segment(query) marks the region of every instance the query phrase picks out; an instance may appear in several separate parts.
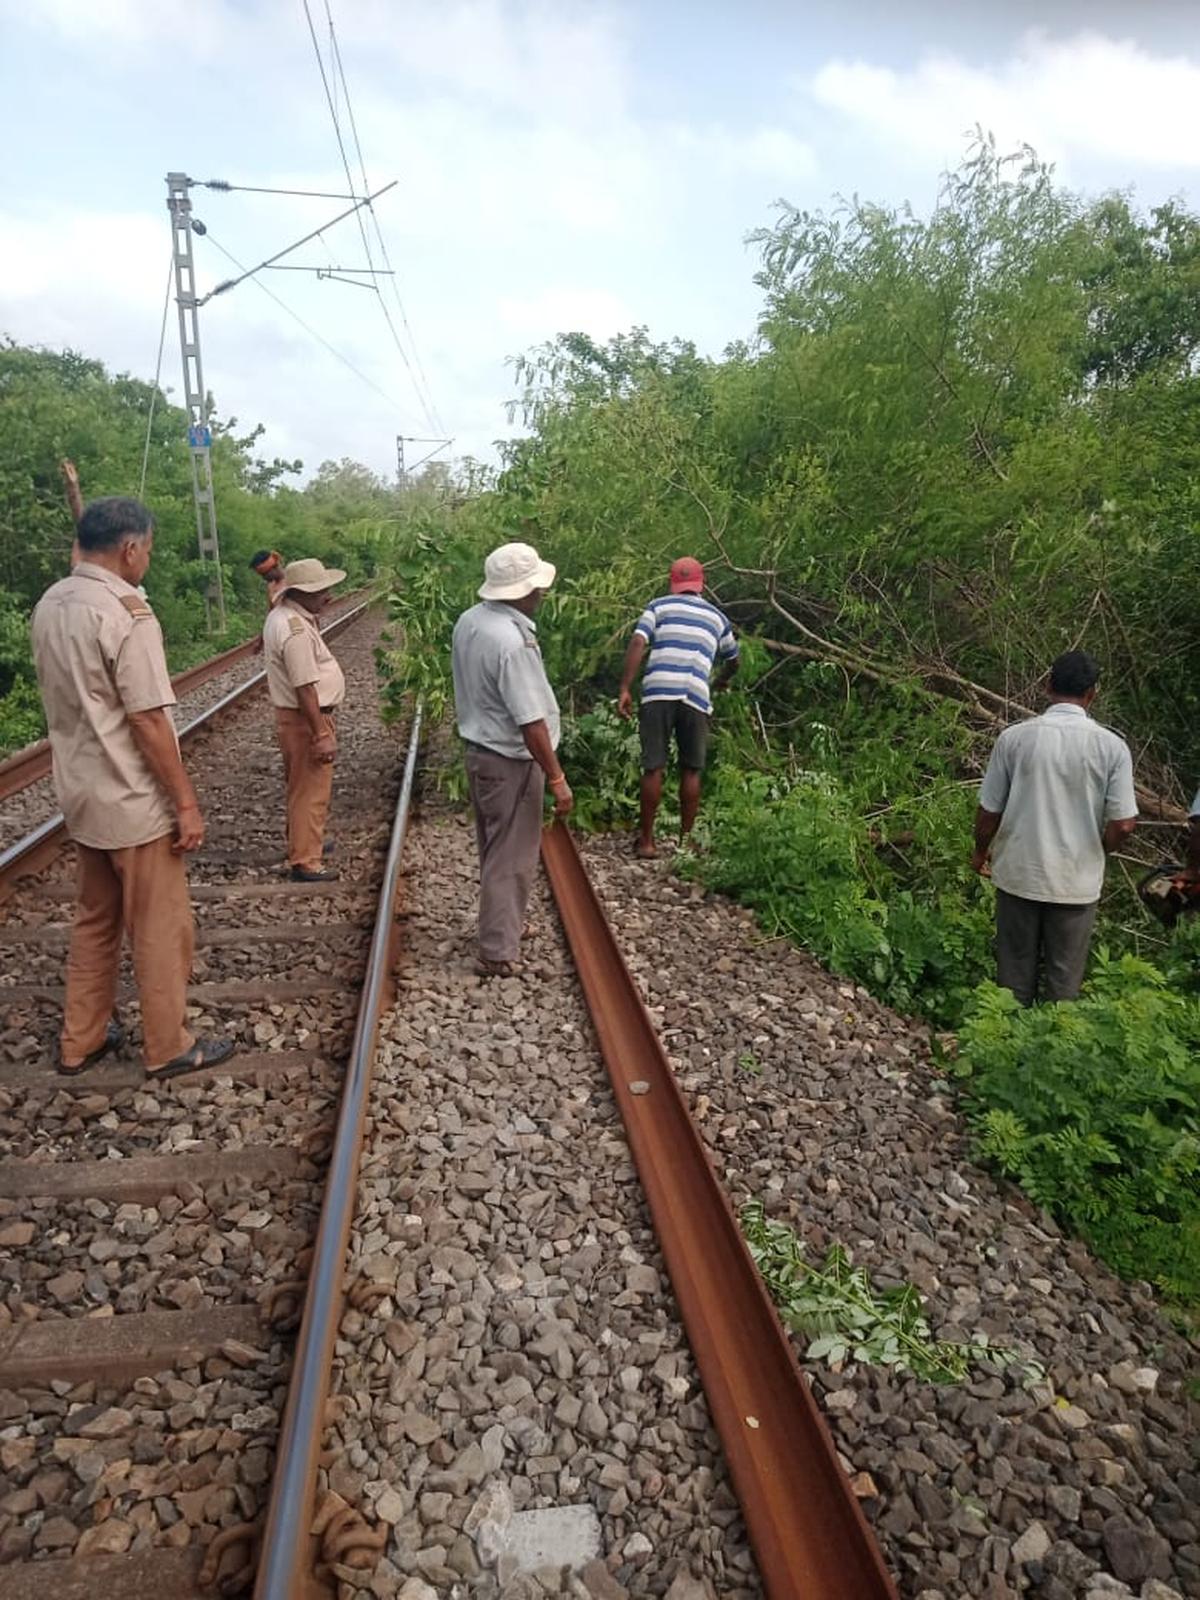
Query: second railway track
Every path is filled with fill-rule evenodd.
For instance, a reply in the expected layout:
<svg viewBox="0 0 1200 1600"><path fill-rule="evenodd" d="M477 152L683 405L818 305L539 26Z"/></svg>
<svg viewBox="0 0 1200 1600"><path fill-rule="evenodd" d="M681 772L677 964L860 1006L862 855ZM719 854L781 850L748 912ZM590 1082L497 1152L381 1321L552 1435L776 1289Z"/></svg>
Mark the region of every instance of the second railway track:
<svg viewBox="0 0 1200 1600"><path fill-rule="evenodd" d="M338 882L295 885L283 877L283 793L270 710L260 695L230 708L193 739L186 753L208 823L208 841L190 867L199 947L188 1015L200 1030L236 1038L240 1054L222 1069L157 1086L130 1057L66 1081L52 1071L71 893L67 858L15 892L0 930L6 980L0 991L0 1124L7 1158L0 1164L0 1459L4 1485L0 1596L91 1595L98 1581L114 1596L186 1597L196 1592L205 1548L215 1534L260 1517L286 1388L290 1341L282 1335L298 1319L392 818L401 781L403 744L380 724L372 654L378 629L367 620L337 646L349 679L333 814ZM246 1565L248 1549L235 1540L225 1553L220 1578Z"/></svg>

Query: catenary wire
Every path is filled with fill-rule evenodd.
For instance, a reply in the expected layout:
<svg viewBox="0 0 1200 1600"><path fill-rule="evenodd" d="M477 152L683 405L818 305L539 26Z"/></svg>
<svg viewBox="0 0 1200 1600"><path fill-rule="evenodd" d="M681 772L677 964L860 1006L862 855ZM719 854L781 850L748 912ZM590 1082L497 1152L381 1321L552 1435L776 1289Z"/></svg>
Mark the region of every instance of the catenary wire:
<svg viewBox="0 0 1200 1600"><path fill-rule="evenodd" d="M347 356L333 345L258 277L254 277L251 281L305 330L309 334L367 386L384 400L395 410L403 411L401 404L396 398L385 391L352 362ZM245 273L243 264L215 239L210 229L207 235L208 241L235 266Z"/></svg>
<svg viewBox="0 0 1200 1600"><path fill-rule="evenodd" d="M439 435L445 435L447 430L434 401L415 336L410 325L396 279L379 219L372 206L367 206L385 265L392 273L392 289L402 323L412 348L413 357L424 389L423 404L427 417ZM350 92L341 55L331 8L331 0L323 0L328 21L333 57L342 88L342 93L365 192L369 192L365 159L359 135Z"/></svg>
<svg viewBox="0 0 1200 1600"><path fill-rule="evenodd" d="M419 375L404 345L383 295L376 284L375 292L393 341L410 378L427 422L431 428L444 430L434 416L426 381L422 387L423 373ZM311 40L348 185L353 190L354 182L330 83L308 0L302 0ZM367 228L360 213L358 218L361 235L368 262L374 265ZM333 51L340 70L340 58L331 11L326 3L326 14L330 29ZM344 71L340 71L343 96L350 111L349 96ZM375 229L382 245L382 237L376 219Z"/></svg>
<svg viewBox="0 0 1200 1600"><path fill-rule="evenodd" d="M151 395L137 498L141 500L144 496L152 432L152 427L159 387L174 270L174 250L169 259L153 387Z"/></svg>

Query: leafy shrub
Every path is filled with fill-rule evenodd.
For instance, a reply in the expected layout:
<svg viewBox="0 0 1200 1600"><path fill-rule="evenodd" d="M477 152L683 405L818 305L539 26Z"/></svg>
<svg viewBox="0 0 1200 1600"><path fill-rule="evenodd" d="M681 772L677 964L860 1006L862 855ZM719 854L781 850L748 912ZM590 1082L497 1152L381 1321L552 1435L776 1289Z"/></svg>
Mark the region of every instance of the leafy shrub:
<svg viewBox="0 0 1200 1600"><path fill-rule="evenodd" d="M1094 1247L1118 1272L1145 1278L1181 1301L1200 1300L1200 1000L1172 991L1160 970L1129 955L1115 960L1101 952L1080 1001L1022 1009L1008 991L984 983L972 1003L951 1068L962 1080L982 1153Z"/></svg>
<svg viewBox="0 0 1200 1600"><path fill-rule="evenodd" d="M707 852L683 868L712 888L735 896L755 909L770 934L787 934L837 971L860 982L899 1009L923 1011L939 1022L956 1022L971 989L986 970L991 917L979 886L941 883L921 894L915 886L901 886L892 870L877 858L867 823L842 786L829 773L805 772L790 780L780 775L744 775L727 768L716 775L702 816Z"/></svg>

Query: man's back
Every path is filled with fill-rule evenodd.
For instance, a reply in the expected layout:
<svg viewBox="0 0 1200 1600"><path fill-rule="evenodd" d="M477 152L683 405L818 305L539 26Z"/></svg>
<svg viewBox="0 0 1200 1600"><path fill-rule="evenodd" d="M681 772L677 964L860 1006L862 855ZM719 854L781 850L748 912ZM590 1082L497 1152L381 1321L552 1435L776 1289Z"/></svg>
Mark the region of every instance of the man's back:
<svg viewBox="0 0 1200 1600"><path fill-rule="evenodd" d="M462 738L515 760L529 757L520 733L521 727L545 719L554 746L559 739L559 710L544 671L534 621L504 602L483 601L462 613L455 624L452 646L452 665L458 728Z"/></svg>
<svg viewBox="0 0 1200 1600"><path fill-rule="evenodd" d="M710 680L715 660L734 660L739 652L729 621L721 611L697 593L673 593L651 600L635 626L635 633L643 636L650 648L642 682L642 701L682 700L707 715L712 710Z"/></svg>
<svg viewBox="0 0 1200 1600"><path fill-rule="evenodd" d="M1063 904L1088 904L1099 898L1104 872L1103 832L1107 822L1136 815L1130 751L1123 738L1094 720L1079 704L1059 703L1042 715L1006 729L997 741L980 794L980 804L986 811L1004 814L992 850L992 877L997 887L1020 898Z"/></svg>
<svg viewBox="0 0 1200 1600"><path fill-rule="evenodd" d="M71 835L77 842L108 850L144 843L173 830L175 819L167 798L137 746L129 724L129 714L168 707L176 703L163 655L161 630L151 608L135 588L111 572L85 561L68 577L51 586L37 606L32 621L33 653L45 707L57 790Z"/></svg>

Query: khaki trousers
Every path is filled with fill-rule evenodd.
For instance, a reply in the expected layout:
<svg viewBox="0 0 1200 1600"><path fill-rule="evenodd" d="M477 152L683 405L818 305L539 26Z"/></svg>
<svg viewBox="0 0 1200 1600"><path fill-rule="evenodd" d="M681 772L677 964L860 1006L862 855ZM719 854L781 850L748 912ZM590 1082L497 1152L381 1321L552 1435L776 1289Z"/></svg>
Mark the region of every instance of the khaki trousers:
<svg viewBox="0 0 1200 1600"><path fill-rule="evenodd" d="M510 759L476 745L467 745L465 755L470 797L474 810L480 865L480 893L478 927L479 957L489 961L516 961L520 955L520 941L539 854L545 775L535 761Z"/></svg>
<svg viewBox="0 0 1200 1600"><path fill-rule="evenodd" d="M77 844L77 900L67 962L66 992L61 1043L63 1063L74 1066L101 1045L115 1007L123 933L128 932L142 1017L145 1066L157 1068L188 1050L194 1041L183 1024L193 950L193 920L183 856L172 851L173 835L167 834L147 844L107 851Z"/></svg>
<svg viewBox="0 0 1200 1600"><path fill-rule="evenodd" d="M287 844L289 865L313 871L321 871L325 830L332 793L334 764L317 761L312 754L312 734L303 712L276 707L278 741L283 758L287 795ZM333 729L332 718L324 717L329 729Z"/></svg>
<svg viewBox="0 0 1200 1600"><path fill-rule="evenodd" d="M997 890L996 915L997 984L1012 991L1021 1004L1028 1007L1038 998L1040 969L1042 997L1049 1001L1075 1000L1079 995L1085 973L1098 902L1078 905L1032 901Z"/></svg>

